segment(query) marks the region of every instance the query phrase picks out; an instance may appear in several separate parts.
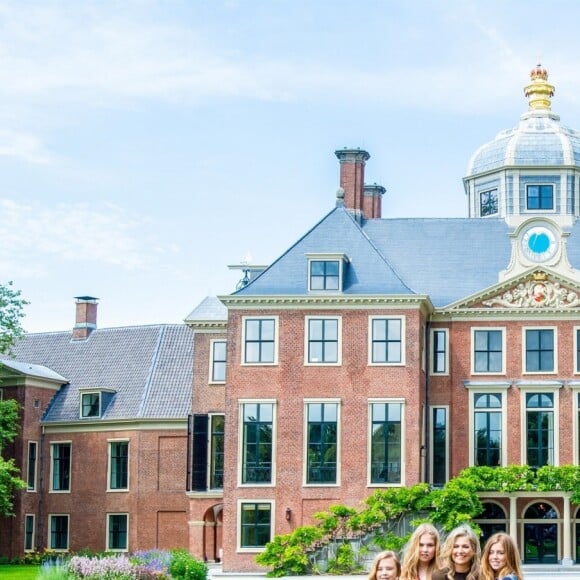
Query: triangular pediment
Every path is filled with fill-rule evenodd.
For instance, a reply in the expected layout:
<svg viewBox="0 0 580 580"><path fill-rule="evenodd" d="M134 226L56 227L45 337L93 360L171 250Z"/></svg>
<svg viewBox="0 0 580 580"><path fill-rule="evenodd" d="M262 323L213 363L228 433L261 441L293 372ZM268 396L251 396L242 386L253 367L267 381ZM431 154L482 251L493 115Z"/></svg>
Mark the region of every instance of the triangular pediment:
<svg viewBox="0 0 580 580"><path fill-rule="evenodd" d="M516 311L563 311L575 309L580 309L580 287L576 282L556 274L548 269L534 268L519 276L501 282L463 300L450 305L443 310L447 311L484 310L492 311L496 309Z"/></svg>

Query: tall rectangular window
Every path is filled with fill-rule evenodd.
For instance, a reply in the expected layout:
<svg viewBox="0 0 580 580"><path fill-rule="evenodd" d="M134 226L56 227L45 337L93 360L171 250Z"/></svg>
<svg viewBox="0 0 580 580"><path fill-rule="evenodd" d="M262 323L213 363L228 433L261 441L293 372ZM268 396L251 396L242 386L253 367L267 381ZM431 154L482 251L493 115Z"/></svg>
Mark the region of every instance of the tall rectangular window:
<svg viewBox="0 0 580 580"><path fill-rule="evenodd" d="M32 514L26 514L24 524L24 551L35 551L35 516Z"/></svg>
<svg viewBox="0 0 580 580"><path fill-rule="evenodd" d="M240 548L262 548L271 540L272 524L272 507L270 503L264 502L243 502L240 507L241 512L240 515Z"/></svg>
<svg viewBox="0 0 580 580"><path fill-rule="evenodd" d="M275 351L276 327L275 319L271 318L264 319L246 318L244 321L244 357L243 362L250 364L271 364L275 362Z"/></svg>
<svg viewBox="0 0 580 580"><path fill-rule="evenodd" d="M101 394L97 392L91 393L81 393L81 418L93 418L100 417L101 411L101 406L100 402L101 398Z"/></svg>
<svg viewBox="0 0 580 580"><path fill-rule="evenodd" d="M480 216L483 217L493 215L498 213L498 192L496 188L492 190L486 191L480 193Z"/></svg>
<svg viewBox="0 0 580 580"><path fill-rule="evenodd" d="M212 415L211 419L210 446L211 444L210 463L210 489L223 489L224 459L225 423L224 415Z"/></svg>
<svg viewBox="0 0 580 580"><path fill-rule="evenodd" d="M128 490L129 459L129 441L111 441L109 444L109 490Z"/></svg>
<svg viewBox="0 0 580 580"><path fill-rule="evenodd" d="M128 547L128 514L108 514L107 523L107 550L114 551L127 551Z"/></svg>
<svg viewBox="0 0 580 580"><path fill-rule="evenodd" d="M308 363L322 363L331 364L338 363L339 359L339 319L335 318L307 318L308 328Z"/></svg>
<svg viewBox="0 0 580 580"><path fill-rule="evenodd" d="M527 185L527 210L550 210L554 209L554 204L553 185Z"/></svg>
<svg viewBox="0 0 580 580"><path fill-rule="evenodd" d="M554 329L525 329L525 368L526 372L552 372L555 370L554 363L555 358L554 355L555 350Z"/></svg>
<svg viewBox="0 0 580 580"><path fill-rule="evenodd" d="M402 444L402 404L393 402L378 402L370 404L371 426L371 453L370 468L371 476L369 481L373 484L384 483L401 484Z"/></svg>
<svg viewBox="0 0 580 580"><path fill-rule="evenodd" d="M447 343L447 330L441 330L437 329L432 331L432 372L435 374L446 374L448 371L447 366L448 362Z"/></svg>
<svg viewBox="0 0 580 580"><path fill-rule="evenodd" d="M545 465L554 465L554 395L551 393L526 393L526 430L527 464L532 467L541 467Z"/></svg>
<svg viewBox="0 0 580 580"><path fill-rule="evenodd" d="M338 429L338 403L308 403L306 407L307 419L307 441L306 484L337 484Z"/></svg>
<svg viewBox="0 0 580 580"><path fill-rule="evenodd" d="M54 550L68 550L69 536L69 515L49 515L49 549Z"/></svg>
<svg viewBox="0 0 580 580"><path fill-rule="evenodd" d="M501 465L502 433L502 395L498 393L474 394L474 443L475 447L474 451L475 465L494 467Z"/></svg>
<svg viewBox="0 0 580 580"><path fill-rule="evenodd" d="M273 411L274 405L270 403L244 403L242 407L243 416L242 455L242 484L250 483L269 484L272 480Z"/></svg>
<svg viewBox="0 0 580 580"><path fill-rule="evenodd" d="M403 324L401 318L371 318L371 363L376 364L401 364L403 357Z"/></svg>
<svg viewBox="0 0 580 580"><path fill-rule="evenodd" d="M37 467L37 451L38 445L36 441L28 441L28 450L27 473L27 491L36 491Z"/></svg>
<svg viewBox="0 0 580 580"><path fill-rule="evenodd" d="M434 407L432 411L432 485L439 487L445 485L447 481L448 447L448 438L447 409L444 407Z"/></svg>
<svg viewBox="0 0 580 580"><path fill-rule="evenodd" d="M339 260L311 260L309 263L310 267L309 288L311 290L340 290L340 264Z"/></svg>
<svg viewBox="0 0 580 580"><path fill-rule="evenodd" d="M503 332L500 330L473 330L473 340L474 348L473 352L474 370L475 373L502 373L503 369Z"/></svg>
<svg viewBox="0 0 580 580"><path fill-rule="evenodd" d="M226 364L227 344L225 340L213 340L211 343L211 371L210 382L215 383L224 383L226 379Z"/></svg>
<svg viewBox="0 0 580 580"><path fill-rule="evenodd" d="M51 487L51 491L70 491L71 459L71 443L52 443L51 446L52 461L51 468L52 468Z"/></svg>

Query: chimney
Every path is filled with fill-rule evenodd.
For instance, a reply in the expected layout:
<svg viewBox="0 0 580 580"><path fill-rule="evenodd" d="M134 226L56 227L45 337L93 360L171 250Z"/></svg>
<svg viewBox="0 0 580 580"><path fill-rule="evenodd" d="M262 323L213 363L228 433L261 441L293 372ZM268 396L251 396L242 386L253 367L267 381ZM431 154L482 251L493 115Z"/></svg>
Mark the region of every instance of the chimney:
<svg viewBox="0 0 580 580"><path fill-rule="evenodd" d="M97 298L89 296L80 296L75 297L76 305L76 314L75 323L72 334L72 340L86 340L93 330L97 329Z"/></svg>
<svg viewBox="0 0 580 580"><path fill-rule="evenodd" d="M363 207L363 213L366 219L378 218L382 218L382 197L386 191L384 187L375 183L373 184L364 184Z"/></svg>
<svg viewBox="0 0 580 580"><path fill-rule="evenodd" d="M364 171L365 163L370 157L369 153L360 149L345 149L335 151L335 154L339 160L340 164L340 186L344 191L344 203L346 208L352 211L358 217L369 217L364 214L363 200L364 192Z"/></svg>

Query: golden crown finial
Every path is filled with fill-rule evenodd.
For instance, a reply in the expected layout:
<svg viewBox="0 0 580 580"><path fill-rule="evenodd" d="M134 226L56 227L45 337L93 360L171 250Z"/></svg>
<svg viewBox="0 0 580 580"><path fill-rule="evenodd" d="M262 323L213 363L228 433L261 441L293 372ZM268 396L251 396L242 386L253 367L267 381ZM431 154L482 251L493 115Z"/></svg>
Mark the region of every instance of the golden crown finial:
<svg viewBox="0 0 580 580"><path fill-rule="evenodd" d="M530 72L531 83L524 88L524 94L529 100L529 110L536 110L541 109L550 110L551 106L550 98L554 95L555 88L547 82L548 76L548 72L539 62Z"/></svg>

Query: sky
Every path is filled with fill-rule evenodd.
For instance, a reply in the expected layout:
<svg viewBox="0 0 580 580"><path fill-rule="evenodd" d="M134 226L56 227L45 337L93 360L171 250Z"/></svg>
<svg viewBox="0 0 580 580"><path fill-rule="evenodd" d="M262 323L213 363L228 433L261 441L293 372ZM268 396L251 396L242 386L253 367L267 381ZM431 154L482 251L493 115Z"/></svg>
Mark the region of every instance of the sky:
<svg viewBox="0 0 580 580"><path fill-rule="evenodd" d="M22 324L28 332L72 330L75 295L99 298L98 328L181 322L206 296L232 293L242 273L227 266L244 262L270 264L335 206L340 171L334 150L355 146L369 151L365 181L384 185L383 217L466 217L467 207L462 180L471 154L500 131L515 125L528 106L522 91L536 62L544 64L556 89L552 107L566 125L580 129L580 4L573 0L471 0L317 0L69 0L0 0L0 283L11 281L29 303Z"/></svg>

